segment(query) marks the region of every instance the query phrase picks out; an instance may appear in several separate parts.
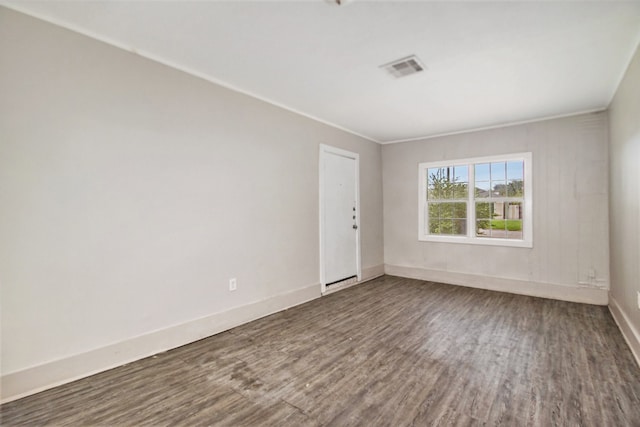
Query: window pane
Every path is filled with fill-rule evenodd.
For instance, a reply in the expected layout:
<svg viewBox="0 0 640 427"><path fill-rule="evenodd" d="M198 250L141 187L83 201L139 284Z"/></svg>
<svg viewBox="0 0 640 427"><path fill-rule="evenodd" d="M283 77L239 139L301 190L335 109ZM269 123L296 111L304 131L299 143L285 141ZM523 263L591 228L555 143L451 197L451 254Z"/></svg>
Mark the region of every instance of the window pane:
<svg viewBox="0 0 640 427"><path fill-rule="evenodd" d="M495 219L491 220L491 227L492 231L494 231L499 230L504 232L506 229L506 221L503 219Z"/></svg>
<svg viewBox="0 0 640 427"><path fill-rule="evenodd" d="M449 219L454 218L454 203L440 203L440 217L441 219L445 218Z"/></svg>
<svg viewBox="0 0 640 427"><path fill-rule="evenodd" d="M457 169L450 165L450 167L436 168L428 168L428 187L427 198L431 200L444 199L448 199L450 200L456 198L456 189L460 187L461 194L465 194L462 189L466 188L466 184L460 184L456 183L455 170ZM465 179L468 179L468 173L464 168L460 169L461 173L465 173Z"/></svg>
<svg viewBox="0 0 640 427"><path fill-rule="evenodd" d="M467 214L466 209L466 203L453 203L453 218L464 219L465 219Z"/></svg>
<svg viewBox="0 0 640 427"><path fill-rule="evenodd" d="M451 166L444 168L445 172L445 176L447 180L447 181L451 182L455 179L454 168L453 166Z"/></svg>
<svg viewBox="0 0 640 427"><path fill-rule="evenodd" d="M517 239L522 240L523 238L522 224L521 226L520 224L520 230L517 230L513 231L509 229L508 228L507 234L507 238L512 239ZM520 223L522 222L521 220Z"/></svg>
<svg viewBox="0 0 640 427"><path fill-rule="evenodd" d="M491 215L492 213L492 219L497 219L499 220L504 219L504 215L505 203L503 202L496 202L492 203L492 210Z"/></svg>
<svg viewBox="0 0 640 427"><path fill-rule="evenodd" d="M522 221L520 220L505 220L505 229L512 232L522 232Z"/></svg>
<svg viewBox="0 0 640 427"><path fill-rule="evenodd" d="M524 184L522 180L510 180L507 184L507 197L523 197L524 195Z"/></svg>
<svg viewBox="0 0 640 427"><path fill-rule="evenodd" d="M487 220L477 220L476 223L476 236L481 237L489 237L490 235L490 226L488 218Z"/></svg>
<svg viewBox="0 0 640 427"><path fill-rule="evenodd" d="M441 180L445 183L449 183L453 181L454 177L454 169L451 165L451 167L445 167L441 168L441 177L440 175Z"/></svg>
<svg viewBox="0 0 640 427"><path fill-rule="evenodd" d="M439 178L441 174L440 169L441 168L429 168L428 171L428 175L430 179L433 177Z"/></svg>
<svg viewBox="0 0 640 427"><path fill-rule="evenodd" d="M469 182L468 181L468 166L464 165L466 166L456 166L454 170L454 174L456 182L463 183Z"/></svg>
<svg viewBox="0 0 640 427"><path fill-rule="evenodd" d="M523 180L523 161L511 161L507 163L507 180Z"/></svg>
<svg viewBox="0 0 640 427"><path fill-rule="evenodd" d="M505 162L499 162L495 163L491 163L491 180L505 180L506 164Z"/></svg>
<svg viewBox="0 0 640 427"><path fill-rule="evenodd" d="M439 183L440 169L438 168L428 168L428 184L427 199L440 199L440 187Z"/></svg>
<svg viewBox="0 0 640 427"><path fill-rule="evenodd" d="M512 239L523 239L523 204L520 202L512 202L507 205L505 210L506 222L507 238Z"/></svg>
<svg viewBox="0 0 640 427"><path fill-rule="evenodd" d="M430 218L429 223L429 233L432 234L440 234L440 222L438 219Z"/></svg>
<svg viewBox="0 0 640 427"><path fill-rule="evenodd" d="M429 218L434 219L440 218L439 217L439 203L429 203L428 206L428 212Z"/></svg>
<svg viewBox="0 0 640 427"><path fill-rule="evenodd" d="M475 180L476 182L481 181L489 181L490 179L490 165L488 164L476 164L474 169L475 171Z"/></svg>
<svg viewBox="0 0 640 427"><path fill-rule="evenodd" d="M490 197L491 193L490 188L490 182L487 181L481 182L476 181L475 186L475 196L479 198Z"/></svg>
<svg viewBox="0 0 640 427"><path fill-rule="evenodd" d="M428 171L428 184L429 192L432 196L432 198L440 198L440 179L441 173L440 168L429 168Z"/></svg>
<svg viewBox="0 0 640 427"><path fill-rule="evenodd" d="M494 197L506 197L507 192L506 183L505 181L492 181L493 188L492 195Z"/></svg>
<svg viewBox="0 0 640 427"><path fill-rule="evenodd" d="M430 183L427 190L427 199L433 200L435 199L439 199L440 197L439 187L434 186Z"/></svg>
<svg viewBox="0 0 640 427"><path fill-rule="evenodd" d="M465 235L467 234L466 227L466 220L464 219L454 219L453 222L453 229L452 233L458 235Z"/></svg>
<svg viewBox="0 0 640 427"><path fill-rule="evenodd" d="M454 234L453 229L454 225L453 220L449 219L441 219L440 222L440 234Z"/></svg>
<svg viewBox="0 0 640 427"><path fill-rule="evenodd" d="M452 183L448 181L443 181L441 191L441 198L444 199L453 199L455 194L454 195L454 190L455 184Z"/></svg>
<svg viewBox="0 0 640 427"><path fill-rule="evenodd" d="M522 239L522 220L517 220L508 219L506 220L492 220L492 231L491 233L492 237L502 238L517 239Z"/></svg>
<svg viewBox="0 0 640 427"><path fill-rule="evenodd" d="M506 230L502 229L494 229L492 228L490 233L490 237L495 238L505 238L507 237L507 233Z"/></svg>
<svg viewBox="0 0 640 427"><path fill-rule="evenodd" d="M479 219L489 219L491 218L492 204L490 203L476 203L476 218Z"/></svg>
<svg viewBox="0 0 640 427"><path fill-rule="evenodd" d="M454 194L454 198L457 199L467 199L468 197L468 184L466 183L456 183L455 185Z"/></svg>
<svg viewBox="0 0 640 427"><path fill-rule="evenodd" d="M505 210L506 219L511 220L520 220L523 218L522 214L523 212L522 207L522 203L518 202L512 202L507 204L507 206Z"/></svg>

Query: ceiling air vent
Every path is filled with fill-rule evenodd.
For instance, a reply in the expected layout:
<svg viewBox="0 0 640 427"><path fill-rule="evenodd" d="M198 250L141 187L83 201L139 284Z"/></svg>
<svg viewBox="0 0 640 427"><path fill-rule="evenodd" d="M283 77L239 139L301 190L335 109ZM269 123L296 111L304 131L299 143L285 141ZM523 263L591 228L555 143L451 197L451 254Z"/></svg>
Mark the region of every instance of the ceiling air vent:
<svg viewBox="0 0 640 427"><path fill-rule="evenodd" d="M406 76L424 71L425 67L421 63L419 59L414 55L407 57L382 65L381 68L385 69L392 75L397 78Z"/></svg>

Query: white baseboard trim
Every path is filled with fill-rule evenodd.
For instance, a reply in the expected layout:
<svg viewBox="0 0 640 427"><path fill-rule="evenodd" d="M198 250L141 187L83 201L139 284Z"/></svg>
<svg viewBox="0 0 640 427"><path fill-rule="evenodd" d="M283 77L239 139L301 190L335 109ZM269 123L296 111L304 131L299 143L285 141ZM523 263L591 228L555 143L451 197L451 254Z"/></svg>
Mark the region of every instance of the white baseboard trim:
<svg viewBox="0 0 640 427"><path fill-rule="evenodd" d="M341 284L337 284L333 286L327 288L323 295L327 295L350 287L355 286L374 279L381 276L385 274L384 270L384 266L385 265L381 264L376 266L363 268L362 271L362 277L360 281L356 281L352 283Z"/></svg>
<svg viewBox="0 0 640 427"><path fill-rule="evenodd" d="M616 300L611 296L609 296L609 309L615 322L620 330L632 353L639 367L640 367L640 332L635 328L622 308Z"/></svg>
<svg viewBox="0 0 640 427"><path fill-rule="evenodd" d="M385 274L416 279L457 285L516 294L546 298L566 301L599 305L608 305L608 290L599 288L574 285L563 285L503 278L420 268L385 264Z"/></svg>
<svg viewBox="0 0 640 427"><path fill-rule="evenodd" d="M208 337L240 325L320 297L320 283L309 286L246 305L136 337L117 343L23 370L0 376L0 403L4 403L42 391L150 356Z"/></svg>

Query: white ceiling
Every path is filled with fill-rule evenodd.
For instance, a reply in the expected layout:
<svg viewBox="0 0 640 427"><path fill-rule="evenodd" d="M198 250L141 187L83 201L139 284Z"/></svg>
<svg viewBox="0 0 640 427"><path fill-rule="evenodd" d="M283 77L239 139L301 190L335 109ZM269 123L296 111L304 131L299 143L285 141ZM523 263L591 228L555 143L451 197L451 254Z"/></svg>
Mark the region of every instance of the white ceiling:
<svg viewBox="0 0 640 427"><path fill-rule="evenodd" d="M194 2L102 1L82 2L2 0L4 5L108 42L368 138L383 143L597 110L606 109L640 39L640 1L628 2L416 2L352 0L341 6L330 0L286 1L216 1ZM419 56L427 71L396 80L378 66L412 54Z"/></svg>

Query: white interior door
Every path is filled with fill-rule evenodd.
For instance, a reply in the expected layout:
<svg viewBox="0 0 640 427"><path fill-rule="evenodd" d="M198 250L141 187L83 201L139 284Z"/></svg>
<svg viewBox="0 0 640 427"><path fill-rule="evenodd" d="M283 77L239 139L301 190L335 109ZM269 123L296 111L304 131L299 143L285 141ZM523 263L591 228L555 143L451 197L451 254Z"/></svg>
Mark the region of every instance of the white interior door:
<svg viewBox="0 0 640 427"><path fill-rule="evenodd" d="M358 154L327 146L322 144L320 153L321 179L320 185L321 229L321 277L322 291L326 291L326 286L351 278L360 276L359 241Z"/></svg>

